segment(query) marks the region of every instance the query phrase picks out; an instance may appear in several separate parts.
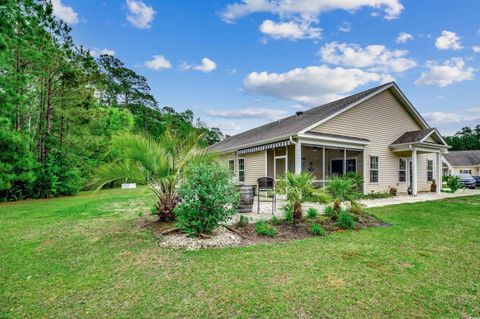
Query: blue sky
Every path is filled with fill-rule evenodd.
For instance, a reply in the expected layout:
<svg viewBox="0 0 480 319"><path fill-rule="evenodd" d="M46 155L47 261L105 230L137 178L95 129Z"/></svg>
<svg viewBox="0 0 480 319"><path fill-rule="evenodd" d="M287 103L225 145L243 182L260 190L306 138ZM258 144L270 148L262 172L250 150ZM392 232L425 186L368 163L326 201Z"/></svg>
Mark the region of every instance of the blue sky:
<svg viewBox="0 0 480 319"><path fill-rule="evenodd" d="M163 0L53 0L55 14L71 25L75 42L92 50L93 54L108 52L120 58L129 67L148 78L154 94L161 106L170 106L181 112L188 108L209 125L219 127L226 133L232 135L259 125L329 101L394 79L416 107L432 126L438 127L443 134L451 134L462 127L480 123L480 85L478 72L480 68L480 1L402 0L233 0L229 1Z"/></svg>

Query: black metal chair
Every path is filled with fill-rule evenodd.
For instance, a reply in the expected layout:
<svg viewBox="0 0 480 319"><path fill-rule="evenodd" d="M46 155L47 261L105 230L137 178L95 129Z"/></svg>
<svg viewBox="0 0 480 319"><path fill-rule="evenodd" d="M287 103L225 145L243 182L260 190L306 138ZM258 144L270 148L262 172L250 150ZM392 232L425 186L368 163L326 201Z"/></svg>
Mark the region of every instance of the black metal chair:
<svg viewBox="0 0 480 319"><path fill-rule="evenodd" d="M257 214L260 213L260 203L263 202L270 202L270 200L261 201L261 193L265 193L267 200L269 192L273 192L271 203L272 205L272 214L274 214L276 207L275 182L273 178L267 177L262 177L258 179L257 180Z"/></svg>

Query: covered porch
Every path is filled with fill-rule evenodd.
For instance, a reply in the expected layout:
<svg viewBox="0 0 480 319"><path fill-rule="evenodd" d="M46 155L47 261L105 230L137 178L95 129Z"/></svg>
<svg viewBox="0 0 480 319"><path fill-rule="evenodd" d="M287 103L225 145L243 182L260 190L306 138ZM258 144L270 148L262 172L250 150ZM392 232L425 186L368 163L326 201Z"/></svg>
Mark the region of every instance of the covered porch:
<svg viewBox="0 0 480 319"><path fill-rule="evenodd" d="M311 173L314 177L316 184L320 187L324 186L333 176L344 176L351 172L365 177L365 169L366 157L365 147L369 144L369 140L329 134L310 132L307 134L300 135L296 138L248 149L240 150L239 157L249 152L264 152L264 176L277 180L283 176L287 171L297 173L304 171ZM365 185L360 191L365 191Z"/></svg>

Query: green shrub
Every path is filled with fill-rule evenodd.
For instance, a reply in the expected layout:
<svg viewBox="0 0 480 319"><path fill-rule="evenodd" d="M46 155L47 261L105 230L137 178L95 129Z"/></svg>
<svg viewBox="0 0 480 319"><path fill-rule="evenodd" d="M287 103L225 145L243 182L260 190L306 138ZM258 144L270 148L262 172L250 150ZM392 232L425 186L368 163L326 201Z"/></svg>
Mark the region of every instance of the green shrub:
<svg viewBox="0 0 480 319"><path fill-rule="evenodd" d="M188 165L185 171L185 177L180 185L179 192L181 203L175 207L174 212L177 218L177 227L189 234L200 233L209 233L221 223L226 221L232 216L236 214L236 206L239 200L239 195L235 186L234 182L231 178L231 173L225 165L221 165L214 161L206 163L198 163Z"/></svg>
<svg viewBox="0 0 480 319"><path fill-rule="evenodd" d="M244 215L240 215L237 224L240 227L244 227L249 224L249 219L248 217Z"/></svg>
<svg viewBox="0 0 480 319"><path fill-rule="evenodd" d="M461 186L459 179L457 176L449 176L447 180L447 185L449 189L450 187L451 192L454 193L458 190Z"/></svg>
<svg viewBox="0 0 480 319"><path fill-rule="evenodd" d="M332 201L332 197L331 195L326 193L322 190L318 189L314 189L312 192L312 193L305 197L304 201L306 202L310 202L324 204L328 203Z"/></svg>
<svg viewBox="0 0 480 319"><path fill-rule="evenodd" d="M338 227L342 228L343 229L353 229L355 225L355 223L352 217L349 213L344 210L341 210L338 216L337 223Z"/></svg>
<svg viewBox="0 0 480 319"><path fill-rule="evenodd" d="M363 176L354 172L348 172L345 177L353 182L354 185L356 190L359 191L363 188Z"/></svg>
<svg viewBox="0 0 480 319"><path fill-rule="evenodd" d="M365 206L355 201L351 203L350 212L351 214L356 215L361 215L365 214Z"/></svg>
<svg viewBox="0 0 480 319"><path fill-rule="evenodd" d="M307 217L313 219L317 217L318 215L318 210L316 208L310 207L307 211Z"/></svg>
<svg viewBox="0 0 480 319"><path fill-rule="evenodd" d="M256 222L255 226L255 230L258 235L273 237L275 236L277 232L276 231L274 227L273 227L265 221L263 220Z"/></svg>
<svg viewBox="0 0 480 319"><path fill-rule="evenodd" d="M372 191L371 193L365 194L361 196L361 198L366 199L374 199L389 198L394 196L389 192L374 192Z"/></svg>
<svg viewBox="0 0 480 319"><path fill-rule="evenodd" d="M284 209L284 217L285 221L289 222L293 222L294 216L293 210L290 205L286 205Z"/></svg>
<svg viewBox="0 0 480 319"><path fill-rule="evenodd" d="M315 236L324 236L325 234L325 230L318 224L312 224L310 229L310 233Z"/></svg>
<svg viewBox="0 0 480 319"><path fill-rule="evenodd" d="M329 217L332 217L334 214L334 210L332 206L326 206L324 210L324 214Z"/></svg>
<svg viewBox="0 0 480 319"><path fill-rule="evenodd" d="M281 224L282 221L276 216L274 216L276 215L272 216L271 220L270 220L272 224L276 225Z"/></svg>

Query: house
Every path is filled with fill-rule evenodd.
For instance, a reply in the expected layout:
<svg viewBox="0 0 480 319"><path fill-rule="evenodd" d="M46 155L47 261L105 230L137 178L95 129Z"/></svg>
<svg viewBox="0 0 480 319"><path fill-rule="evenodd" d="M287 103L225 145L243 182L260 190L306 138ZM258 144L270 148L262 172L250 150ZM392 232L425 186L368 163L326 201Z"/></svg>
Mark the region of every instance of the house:
<svg viewBox="0 0 480 319"><path fill-rule="evenodd" d="M474 176L480 176L480 150L470 150L468 151L451 151L447 154L444 155L444 175L452 175L464 173L470 174Z"/></svg>
<svg viewBox="0 0 480 319"><path fill-rule="evenodd" d="M279 120L227 138L212 146L222 161L227 161L240 183L255 185L258 178L265 176L277 179L287 171L298 173L302 171L310 171L319 183L324 184L334 175L344 175L350 172L354 172L363 176L363 193L388 191L390 187L396 187L399 193L406 193L409 187L414 195L422 191L429 191L433 180L440 180L442 175L442 154L447 151L448 146L436 128L430 127L395 83L391 82L379 86ZM441 183L437 183L439 193Z"/></svg>

